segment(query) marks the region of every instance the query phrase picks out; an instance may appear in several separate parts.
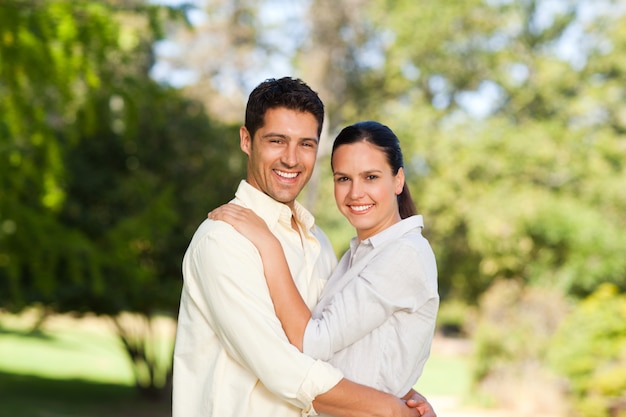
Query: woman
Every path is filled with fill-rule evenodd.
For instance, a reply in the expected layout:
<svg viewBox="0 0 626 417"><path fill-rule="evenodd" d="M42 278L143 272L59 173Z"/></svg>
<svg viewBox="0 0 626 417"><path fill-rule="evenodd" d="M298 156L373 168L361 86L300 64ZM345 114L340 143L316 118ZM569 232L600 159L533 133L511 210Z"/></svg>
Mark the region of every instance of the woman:
<svg viewBox="0 0 626 417"><path fill-rule="evenodd" d="M415 208L405 181L402 152L397 137L388 127L373 121L364 121L344 128L334 141L331 159L336 203L340 211L356 229L356 236L331 276L314 310L308 310L292 280L280 243L269 231L262 220L249 210L229 203L209 213L209 218L227 221L256 245L263 260L266 279L275 310L291 343L310 356L329 362L343 371L346 378L401 397L405 396L420 376L429 354L439 302L435 258L429 243L422 235L422 217L415 214Z"/></svg>

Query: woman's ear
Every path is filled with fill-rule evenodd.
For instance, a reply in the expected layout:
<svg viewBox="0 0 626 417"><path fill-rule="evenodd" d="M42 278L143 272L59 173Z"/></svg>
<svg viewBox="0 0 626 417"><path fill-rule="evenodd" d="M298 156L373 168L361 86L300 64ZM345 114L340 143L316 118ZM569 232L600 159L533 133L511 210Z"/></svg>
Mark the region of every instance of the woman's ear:
<svg viewBox="0 0 626 417"><path fill-rule="evenodd" d="M405 185L405 178L404 171L402 167L400 167L395 177L396 184L396 188L395 191L396 195L400 195L402 192Z"/></svg>

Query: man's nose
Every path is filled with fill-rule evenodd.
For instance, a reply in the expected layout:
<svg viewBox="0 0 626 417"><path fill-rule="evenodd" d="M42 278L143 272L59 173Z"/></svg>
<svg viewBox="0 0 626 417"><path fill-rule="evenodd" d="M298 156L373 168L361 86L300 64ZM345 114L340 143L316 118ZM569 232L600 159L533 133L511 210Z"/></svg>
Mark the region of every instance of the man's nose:
<svg viewBox="0 0 626 417"><path fill-rule="evenodd" d="M289 144L286 148L282 155L281 160L281 161L285 166L292 167L296 165L297 165L298 161L297 146L293 145L294 144Z"/></svg>

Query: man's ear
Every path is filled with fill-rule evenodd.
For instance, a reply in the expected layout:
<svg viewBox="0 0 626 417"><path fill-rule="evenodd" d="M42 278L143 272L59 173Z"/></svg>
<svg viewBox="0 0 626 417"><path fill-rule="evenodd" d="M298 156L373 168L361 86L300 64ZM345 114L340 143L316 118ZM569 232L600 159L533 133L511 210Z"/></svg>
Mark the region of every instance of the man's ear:
<svg viewBox="0 0 626 417"><path fill-rule="evenodd" d="M251 137L249 133L249 132L245 126L241 126L239 131L240 137L240 147L242 151L248 155L250 155L252 138Z"/></svg>

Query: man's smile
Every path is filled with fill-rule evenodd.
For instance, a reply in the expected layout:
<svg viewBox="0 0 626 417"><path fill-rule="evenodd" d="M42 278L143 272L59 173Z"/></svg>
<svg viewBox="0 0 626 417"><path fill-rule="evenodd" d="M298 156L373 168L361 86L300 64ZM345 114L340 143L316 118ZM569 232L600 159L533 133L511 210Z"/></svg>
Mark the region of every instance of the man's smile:
<svg viewBox="0 0 626 417"><path fill-rule="evenodd" d="M274 172L279 176L287 179L291 179L296 178L299 174L299 172L290 172L280 171L275 169Z"/></svg>

